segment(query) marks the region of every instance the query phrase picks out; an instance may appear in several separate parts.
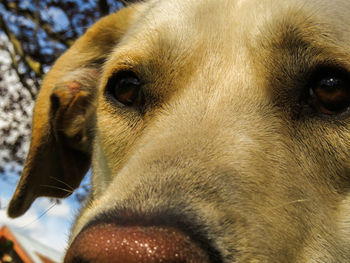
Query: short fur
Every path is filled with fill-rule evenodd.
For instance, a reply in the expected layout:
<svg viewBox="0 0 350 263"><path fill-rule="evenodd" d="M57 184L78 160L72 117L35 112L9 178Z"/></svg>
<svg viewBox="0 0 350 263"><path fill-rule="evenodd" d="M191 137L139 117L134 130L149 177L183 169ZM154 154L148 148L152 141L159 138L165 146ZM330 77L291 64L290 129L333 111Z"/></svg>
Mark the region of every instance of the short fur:
<svg viewBox="0 0 350 263"><path fill-rule="evenodd" d="M97 22L58 60L46 78L36 103L31 146L22 177L9 207L9 215L15 217L24 213L37 196L63 197L67 195L65 189L76 188L92 162L93 184L89 202L81 212L72 231L72 240L87 223L100 215L112 212L123 218L123 212L150 217L167 214L186 218L206 236L220 253L224 262L315 263L350 262L350 134L349 115L325 116L306 109L299 100L307 87L306 79L312 71L321 65L330 65L350 70L350 2L346 0L288 0L151 0L130 6ZM107 99L104 92L107 81L114 73L123 70L133 70L145 84L146 108L144 112L116 105Z"/></svg>

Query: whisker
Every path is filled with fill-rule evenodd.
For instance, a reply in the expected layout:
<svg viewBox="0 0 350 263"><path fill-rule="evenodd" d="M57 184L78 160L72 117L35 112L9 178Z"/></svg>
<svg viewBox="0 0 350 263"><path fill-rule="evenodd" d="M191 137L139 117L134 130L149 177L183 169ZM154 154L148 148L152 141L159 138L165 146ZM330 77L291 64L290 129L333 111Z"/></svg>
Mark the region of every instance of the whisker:
<svg viewBox="0 0 350 263"><path fill-rule="evenodd" d="M70 185L63 181L58 179L55 177L50 176L50 178L55 180L60 183L64 184L66 186L71 190L72 190L73 193L74 189L74 187L73 189Z"/></svg>
<svg viewBox="0 0 350 263"><path fill-rule="evenodd" d="M61 190L70 194L71 194L75 191L72 190L59 187L55 186L47 185L39 185L41 186L55 189L60 190Z"/></svg>
<svg viewBox="0 0 350 263"><path fill-rule="evenodd" d="M21 228L25 228L30 225L36 222L41 218L49 211L55 206L58 204L56 203L54 203L34 220L20 227Z"/></svg>

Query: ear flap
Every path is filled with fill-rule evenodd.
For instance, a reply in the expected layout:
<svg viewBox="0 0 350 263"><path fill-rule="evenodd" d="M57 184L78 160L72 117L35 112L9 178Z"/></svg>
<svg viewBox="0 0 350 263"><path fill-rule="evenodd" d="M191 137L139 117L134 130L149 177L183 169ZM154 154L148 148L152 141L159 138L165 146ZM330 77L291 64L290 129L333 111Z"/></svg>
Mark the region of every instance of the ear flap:
<svg viewBox="0 0 350 263"><path fill-rule="evenodd" d="M116 13L103 18L94 25L63 55L57 61L45 79L37 99L34 112L32 138L30 147L22 175L8 208L9 217L16 217L25 213L36 198L41 196L56 197L66 197L72 193L74 189L78 187L82 179L90 167L93 135L95 100L100 72L103 62L118 42L130 23L135 9L131 6Z"/></svg>

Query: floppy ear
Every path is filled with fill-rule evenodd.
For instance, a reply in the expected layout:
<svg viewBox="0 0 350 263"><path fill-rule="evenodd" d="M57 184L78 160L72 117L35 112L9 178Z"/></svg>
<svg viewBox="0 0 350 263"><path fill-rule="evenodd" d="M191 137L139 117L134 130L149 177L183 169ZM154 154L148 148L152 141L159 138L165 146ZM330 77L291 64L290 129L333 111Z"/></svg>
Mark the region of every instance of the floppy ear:
<svg viewBox="0 0 350 263"><path fill-rule="evenodd" d="M130 24L134 13L134 8L131 6L116 13L103 18L94 25L64 54L59 58L45 79L35 105L31 144L22 175L8 208L9 217L16 217L25 213L36 198L41 196L56 197L65 197L71 194L79 185L82 179L90 167L92 146L95 100L100 72L103 62L111 51L116 45Z"/></svg>

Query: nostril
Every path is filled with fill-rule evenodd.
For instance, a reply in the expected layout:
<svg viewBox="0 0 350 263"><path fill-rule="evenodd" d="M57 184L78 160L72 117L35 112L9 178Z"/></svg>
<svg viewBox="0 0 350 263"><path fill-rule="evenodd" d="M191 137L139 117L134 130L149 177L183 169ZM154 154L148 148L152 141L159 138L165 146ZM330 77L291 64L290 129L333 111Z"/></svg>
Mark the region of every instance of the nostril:
<svg viewBox="0 0 350 263"><path fill-rule="evenodd" d="M190 237L173 227L151 226L117 226L110 224L100 224L89 227L78 235L68 250L64 262L67 263L90 263L94 262L105 263L146 263L150 262L154 263L158 262L185 263L209 263L208 255L200 248L198 244L192 241Z"/></svg>

